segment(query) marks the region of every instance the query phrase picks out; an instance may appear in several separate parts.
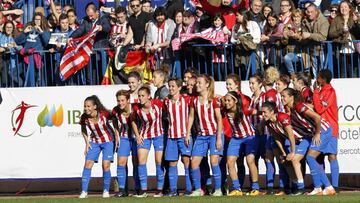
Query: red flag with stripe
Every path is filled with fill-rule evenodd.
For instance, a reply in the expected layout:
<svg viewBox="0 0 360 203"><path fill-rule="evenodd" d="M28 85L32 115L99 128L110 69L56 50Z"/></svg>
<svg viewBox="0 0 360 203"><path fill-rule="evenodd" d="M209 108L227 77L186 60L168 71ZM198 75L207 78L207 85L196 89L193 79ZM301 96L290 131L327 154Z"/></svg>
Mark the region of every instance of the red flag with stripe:
<svg viewBox="0 0 360 203"><path fill-rule="evenodd" d="M78 38L72 39L72 45L67 47L61 60L60 65L59 72L60 70L60 77L63 82L73 74L80 70L88 64L93 48L94 39L98 28L96 25L87 35Z"/></svg>

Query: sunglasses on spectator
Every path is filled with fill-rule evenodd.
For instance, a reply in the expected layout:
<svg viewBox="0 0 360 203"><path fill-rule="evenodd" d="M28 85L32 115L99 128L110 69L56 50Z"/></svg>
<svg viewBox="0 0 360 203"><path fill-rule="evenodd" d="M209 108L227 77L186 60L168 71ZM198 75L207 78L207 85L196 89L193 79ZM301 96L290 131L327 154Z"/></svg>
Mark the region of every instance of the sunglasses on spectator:
<svg viewBox="0 0 360 203"><path fill-rule="evenodd" d="M337 12L337 10L331 10L331 12Z"/></svg>
<svg viewBox="0 0 360 203"><path fill-rule="evenodd" d="M203 8L201 7L196 7L196 11L197 10L203 11Z"/></svg>
<svg viewBox="0 0 360 203"><path fill-rule="evenodd" d="M140 7L140 4L135 4L137 5L131 5L132 8L136 7Z"/></svg>

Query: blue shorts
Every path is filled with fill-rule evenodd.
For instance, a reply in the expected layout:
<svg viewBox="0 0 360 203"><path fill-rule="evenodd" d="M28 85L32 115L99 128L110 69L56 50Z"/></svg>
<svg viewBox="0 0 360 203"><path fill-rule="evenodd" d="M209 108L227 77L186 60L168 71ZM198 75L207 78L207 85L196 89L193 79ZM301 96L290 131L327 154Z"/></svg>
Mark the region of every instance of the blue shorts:
<svg viewBox="0 0 360 203"><path fill-rule="evenodd" d="M113 162L114 156L114 144L111 140L110 142L107 142L99 144L91 142L90 141L91 150L90 148L86 156L86 160L91 160L95 162L96 164L98 161L98 157L99 159L100 152L102 152L102 158L103 162L105 160Z"/></svg>
<svg viewBox="0 0 360 203"><path fill-rule="evenodd" d="M145 149L150 150L152 142L154 147L154 148L156 152L159 151L164 151L164 140L163 142L164 136L162 135L159 136L154 138L144 139L143 141L143 145L137 145L137 148L140 149Z"/></svg>
<svg viewBox="0 0 360 203"><path fill-rule="evenodd" d="M137 146L136 139L134 138L124 138L120 137L119 148L117 154L118 158L119 156L126 157L130 156L130 151L132 156L137 156Z"/></svg>
<svg viewBox="0 0 360 203"><path fill-rule="evenodd" d="M326 153L329 149L329 144L332 138L332 130L330 127L328 130L320 133L320 138L321 144L318 146L316 146L312 141L310 137L309 141L310 143L310 147L309 149L324 153Z"/></svg>
<svg viewBox="0 0 360 203"><path fill-rule="evenodd" d="M188 147L185 144L185 138L179 138L171 139L173 138L168 138L167 141L165 153L165 160L170 161L177 161L179 158L179 154L181 154L181 156L191 156L192 144L192 140L190 137L190 143Z"/></svg>
<svg viewBox="0 0 360 203"><path fill-rule="evenodd" d="M305 155L307 152L310 145L310 143L308 139L305 139L301 140L302 141L296 143L295 148L295 154ZM286 153L290 153L291 151L290 141L287 138L285 141L285 147Z"/></svg>
<svg viewBox="0 0 360 203"><path fill-rule="evenodd" d="M192 156L199 156L206 157L208 152L209 149L210 151L210 156L213 155L221 155L223 154L224 136L222 136L222 148L219 150L216 149L216 135L209 135L207 136L198 136L195 141L194 144L192 152Z"/></svg>
<svg viewBox="0 0 360 203"><path fill-rule="evenodd" d="M329 143L327 148L324 153L327 154L337 154L338 152L338 139L337 137L333 137L333 135Z"/></svg>
<svg viewBox="0 0 360 203"><path fill-rule="evenodd" d="M238 157L240 156L242 151L244 151L246 156L250 154L256 155L256 145L255 136L248 136L250 137L243 138L239 138L233 137L231 138L227 152L227 156L234 156Z"/></svg>
<svg viewBox="0 0 360 203"><path fill-rule="evenodd" d="M266 152L266 144L268 135L255 135L255 148L256 156L259 157L265 158Z"/></svg>

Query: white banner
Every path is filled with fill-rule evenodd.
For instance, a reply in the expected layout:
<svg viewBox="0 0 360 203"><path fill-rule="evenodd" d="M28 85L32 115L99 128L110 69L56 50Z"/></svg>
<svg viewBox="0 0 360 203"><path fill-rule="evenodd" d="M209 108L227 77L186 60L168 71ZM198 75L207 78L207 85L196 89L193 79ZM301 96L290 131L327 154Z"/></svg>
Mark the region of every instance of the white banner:
<svg viewBox="0 0 360 203"><path fill-rule="evenodd" d="M0 105L0 138L0 153L2 157L2 163L0 167L0 179L41 178L66 178L81 177L84 161L84 141L80 131L79 119L83 109L83 102L85 98L93 94L98 95L100 99L108 109L112 109L116 104L115 93L120 89L129 89L125 84L115 86L79 86L32 88L16 88L0 89L3 101ZM360 86L360 80L353 79L331 81L337 91L339 111L340 134L339 139L339 161L341 173L359 173L360 163L359 136L360 132L360 98L350 87ZM150 176L155 175L155 165L152 150L148 159L148 172ZM219 81L216 85L216 93L223 96L226 92L225 83ZM101 164L95 164L93 169L92 176L97 177L102 177ZM250 95L250 91L248 87L248 82L243 82L242 87L245 94ZM116 175L116 158L111 167L112 175ZM181 162L179 162L179 173L184 174ZM264 167L261 163L260 173L264 173ZM133 171L130 164L129 172Z"/></svg>

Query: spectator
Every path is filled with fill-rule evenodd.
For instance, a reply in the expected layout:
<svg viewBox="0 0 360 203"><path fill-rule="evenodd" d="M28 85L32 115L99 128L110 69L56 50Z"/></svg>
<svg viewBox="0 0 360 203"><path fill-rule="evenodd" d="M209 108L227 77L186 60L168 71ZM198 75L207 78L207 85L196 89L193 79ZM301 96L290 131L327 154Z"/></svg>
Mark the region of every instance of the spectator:
<svg viewBox="0 0 360 203"><path fill-rule="evenodd" d="M1 74L2 75L1 80L3 85L7 86L12 83L14 83L11 85L22 86L23 82L20 76L20 72L17 72L21 69L16 67L16 55L18 50L15 42L13 38L17 36L17 30L14 23L10 21L9 21L4 24L4 26L2 32L0 35L0 44L1 62L0 66ZM8 75L11 77L7 78L7 76ZM9 53L4 53L7 52Z"/></svg>
<svg viewBox="0 0 360 203"><path fill-rule="evenodd" d="M246 15L247 10L243 8L240 8L236 13L236 23L234 27L233 28L231 38L231 43L236 44L238 44L239 40L240 37L244 37L248 36L247 40L251 40L253 43L258 44L260 43L261 33L260 27L259 26L255 21L251 21L247 20ZM250 54L249 50L246 50L242 47L237 46L237 51L235 52L235 56L237 60L235 62L235 66L239 68L239 72L241 76L246 74L246 66L249 62L249 54Z"/></svg>
<svg viewBox="0 0 360 203"><path fill-rule="evenodd" d="M24 31L19 36L14 39L17 45L21 45L25 48L20 49L20 54L24 56L23 60L28 65L30 60L29 55L32 55L34 59L35 65L37 69L42 69L42 59L41 55L43 55L42 51L47 47L50 37L50 33L48 28L48 24L44 16L40 13L35 13L32 22L28 23L25 27ZM35 74L35 80L37 85L42 85L45 80L41 80L40 74ZM37 53L38 50L41 53Z"/></svg>
<svg viewBox="0 0 360 203"><path fill-rule="evenodd" d="M200 47L192 47L193 44L197 44L201 39L194 39L182 43L181 46L181 51L174 51L175 59L175 65L174 63L175 73L172 74L177 74L179 77L181 74L181 65L182 67L187 66L191 64L186 63L190 60L184 60L190 58L195 54L194 51L199 51ZM190 11L184 11L182 17L182 23L177 25L177 26L174 32L173 39L178 40L175 38L179 38L181 34L191 34L196 32L200 32L199 27L199 23L195 19L193 15ZM194 60L194 64L196 64L197 60L196 62L197 57L195 57Z"/></svg>
<svg viewBox="0 0 360 203"><path fill-rule="evenodd" d="M10 10L3 10L1 11L4 16L10 15L13 14L18 15L22 15L24 13L22 9L14 9Z"/></svg>
<svg viewBox="0 0 360 203"><path fill-rule="evenodd" d="M304 49L307 53L305 54L303 59L304 61L305 71L309 71L310 67L315 78L316 77L319 64L317 59L324 53L320 53L320 43L326 40L328 35L329 26L329 22L323 15L314 3L310 3L306 10L306 16L302 22L302 39L307 47L309 49Z"/></svg>
<svg viewBox="0 0 360 203"><path fill-rule="evenodd" d="M257 22L259 25L260 26L263 21L266 20L264 16L261 12L262 11L262 7L263 5L261 0L254 0L251 2L250 9L247 14L247 19L253 21Z"/></svg>
<svg viewBox="0 0 360 203"><path fill-rule="evenodd" d="M105 15L101 16L94 3L89 3L86 7L86 15L87 15L83 20L78 29L77 29L72 33L71 38L77 38L85 35L91 31L93 29L94 25L98 25L99 26L99 30L96 35L95 38L93 47L96 48L105 48L109 47L109 35L110 29L111 29L109 20L107 16Z"/></svg>
<svg viewBox="0 0 360 203"><path fill-rule="evenodd" d="M334 42L335 48L337 59L339 55L340 57L339 63L335 63L335 65L340 64L340 76L343 77L349 76L354 77L352 71L356 71L354 72L357 73L357 58L353 60L352 54L355 53L355 49L354 44L350 41L356 40L359 35L360 24L354 22L354 16L356 20L357 17L353 10L352 5L347 1L342 1L339 6L340 14L336 17L335 17L330 26L328 38ZM337 73L338 68L335 68L335 69ZM351 64L355 65L352 67ZM351 68L355 67L354 69Z"/></svg>
<svg viewBox="0 0 360 203"><path fill-rule="evenodd" d="M74 30L76 30L79 26L78 22L77 21L77 15L75 10L73 9L69 9L71 10L68 10L66 14L67 14L69 22L69 27Z"/></svg>
<svg viewBox="0 0 360 203"><path fill-rule="evenodd" d="M231 4L232 0L221 0L221 2L220 6L214 6L210 4L207 0L199 0L204 9L210 16L214 16L218 13L221 13L225 20L225 26L230 30L232 29L235 24L235 14L237 9L240 8L248 8L248 0L243 0L238 4Z"/></svg>
<svg viewBox="0 0 360 203"><path fill-rule="evenodd" d="M262 9L262 13L265 18L260 24L260 28L262 32L266 24L266 18L267 18L269 13L274 11L273 10L273 9L271 5L269 4L265 4Z"/></svg>
<svg viewBox="0 0 360 203"><path fill-rule="evenodd" d="M172 19L167 18L166 11L164 7L158 7L154 13L154 20L149 23L146 35L146 44L145 48L146 52L155 55L156 67L158 68L162 63L171 64L171 53L169 47L176 25Z"/></svg>
<svg viewBox="0 0 360 203"><path fill-rule="evenodd" d="M53 14L56 20L57 21L58 21L60 16L62 13L62 8L60 3L58 2L53 1L55 0L49 0L50 4L51 14Z"/></svg>
<svg viewBox="0 0 360 203"><path fill-rule="evenodd" d="M23 33L19 34L21 35L15 38L15 40L16 44L25 46L24 47L24 49L25 53L31 50L28 49L34 49L38 51L41 51L45 49L45 48L48 44L50 37L49 29L48 28L48 24L44 16L40 13L35 13L35 14L32 21L26 27Z"/></svg>
<svg viewBox="0 0 360 203"><path fill-rule="evenodd" d="M50 14L47 18L48 25L49 29L50 32L54 32L56 28L58 25L58 18L55 18L57 17L53 14Z"/></svg>
<svg viewBox="0 0 360 203"><path fill-rule="evenodd" d="M35 9L35 13L41 13L44 17L45 15L45 11L44 7L36 7Z"/></svg>
<svg viewBox="0 0 360 203"><path fill-rule="evenodd" d="M181 24L182 23L183 15L183 9L179 9L181 10L177 10L175 14L174 20L177 26Z"/></svg>
<svg viewBox="0 0 360 203"><path fill-rule="evenodd" d="M144 46L145 42L144 35L145 37L145 28L147 24L152 18L151 14L144 12L143 11L142 13L140 0L131 0L129 4L133 12L133 13L129 18L129 28L128 33L122 45L126 46L128 44L133 40L135 50L136 49L138 49Z"/></svg>
<svg viewBox="0 0 360 203"><path fill-rule="evenodd" d="M280 8L281 12L279 16L279 19L284 25L288 25L286 24L291 23L291 18L292 12L295 8L294 3L293 4L292 0L281 0L280 4Z"/></svg>
<svg viewBox="0 0 360 203"><path fill-rule="evenodd" d="M115 12L116 20L115 25L112 26L110 34L110 45L113 47L118 47L124 40L127 34L129 25L128 26L127 16L127 12L125 7L119 6L115 8Z"/></svg>
<svg viewBox="0 0 360 203"><path fill-rule="evenodd" d="M265 49L266 60L267 59L266 63L271 65L275 64L276 60L276 58L280 58L280 53L281 39L283 38L283 34L284 26L280 21L277 15L273 12L270 12L268 16L266 25L264 29L264 32L261 37L261 41L264 45Z"/></svg>
<svg viewBox="0 0 360 203"><path fill-rule="evenodd" d="M0 32L3 32L3 29L5 21L4 16L2 12L0 12Z"/></svg>
<svg viewBox="0 0 360 203"><path fill-rule="evenodd" d="M352 2L354 6L355 13L360 13L360 0L353 0Z"/></svg>
<svg viewBox="0 0 360 203"><path fill-rule="evenodd" d="M65 5L64 5L63 9L63 13L67 14L69 10L74 10L75 9L73 5L67 4Z"/></svg>
<svg viewBox="0 0 360 203"><path fill-rule="evenodd" d="M153 8L151 6L151 1L149 0L144 0L141 2L142 8L141 6L142 11L147 13L151 13L153 12Z"/></svg>
<svg viewBox="0 0 360 203"><path fill-rule="evenodd" d="M195 10L195 16L197 23L198 21L200 31L202 31L210 27L211 27L212 23L212 19L211 18L207 13L205 13L201 4L197 4Z"/></svg>
<svg viewBox="0 0 360 203"><path fill-rule="evenodd" d="M224 76L230 71L228 68L227 60L225 59L224 50L225 48L220 44L224 44L228 42L229 37L231 33L225 24L225 20L221 13L219 13L214 16L213 21L213 26L202 32L205 33L213 33L211 34L217 36L217 40L211 41L212 44L219 45L219 46L214 47L214 49L212 52L212 60L214 71L214 76L215 80L221 80L223 76ZM210 71L212 70L207 70Z"/></svg>
<svg viewBox="0 0 360 203"><path fill-rule="evenodd" d="M338 14L338 5L331 5L330 8L330 14L328 18L329 22L330 25L332 22Z"/></svg>
<svg viewBox="0 0 360 203"><path fill-rule="evenodd" d="M175 13L177 10L182 9L184 8L184 4L183 0L168 0L165 6L166 14L167 16L173 20L174 20Z"/></svg>
<svg viewBox="0 0 360 203"><path fill-rule="evenodd" d="M284 57L284 63L288 73L290 74L292 79L294 79L296 70L296 67L294 67L294 63L298 62L298 54L300 54L301 50L301 44L300 44L302 28L301 29L301 24L303 17L303 12L299 9L297 9L292 12L292 18L291 23L285 26L284 31L283 33L284 37L283 43L287 45L286 48L286 54Z"/></svg>

